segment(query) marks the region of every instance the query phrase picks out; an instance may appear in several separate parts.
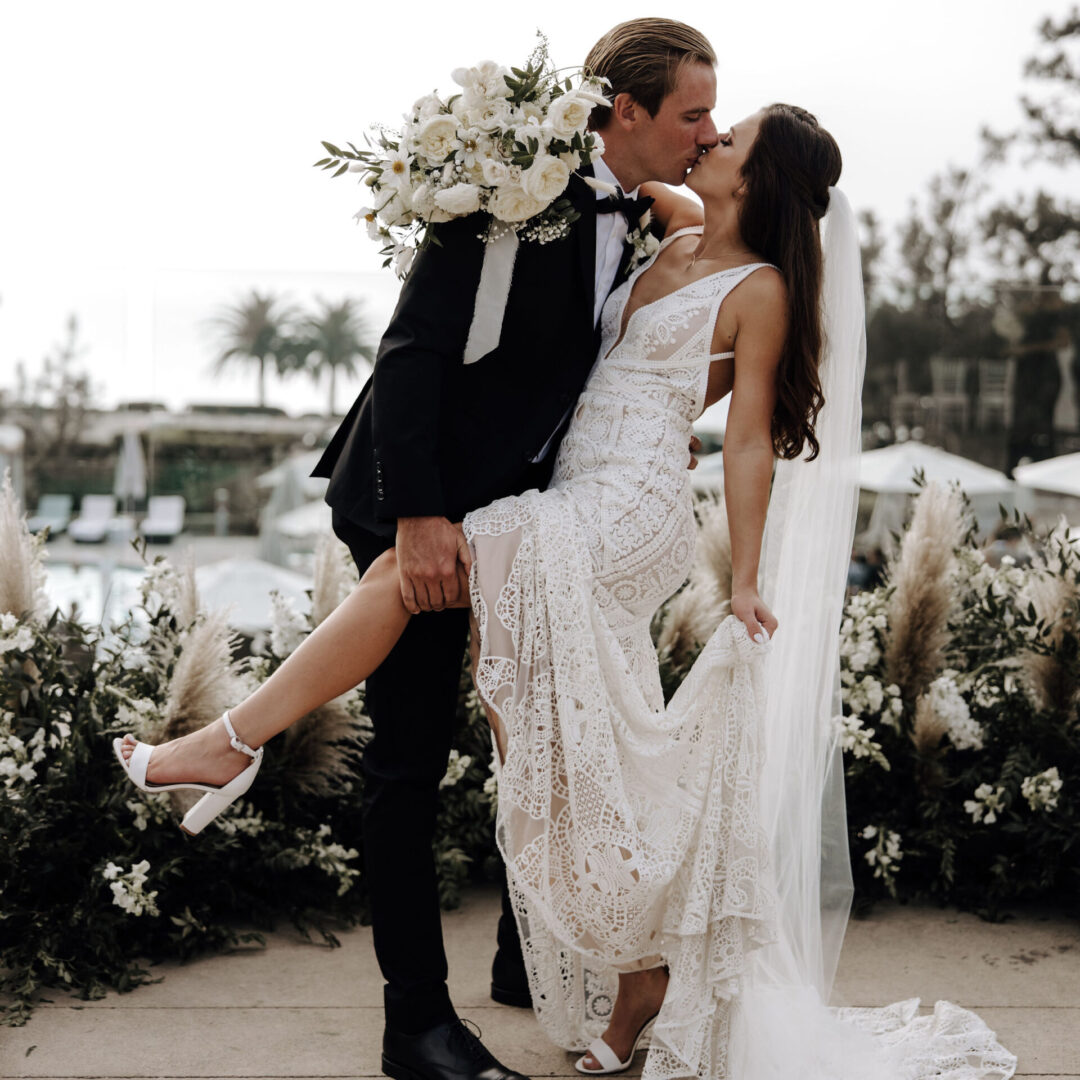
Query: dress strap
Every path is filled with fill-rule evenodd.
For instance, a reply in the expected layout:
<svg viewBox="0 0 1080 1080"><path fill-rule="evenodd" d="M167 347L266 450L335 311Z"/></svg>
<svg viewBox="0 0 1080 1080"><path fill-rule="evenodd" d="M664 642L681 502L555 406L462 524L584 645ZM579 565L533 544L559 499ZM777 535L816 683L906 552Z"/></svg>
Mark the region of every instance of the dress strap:
<svg viewBox="0 0 1080 1080"><path fill-rule="evenodd" d="M694 225L682 228L664 237L661 242L659 250L663 250L670 242L679 237L693 233L699 235L703 232L704 225Z"/></svg>

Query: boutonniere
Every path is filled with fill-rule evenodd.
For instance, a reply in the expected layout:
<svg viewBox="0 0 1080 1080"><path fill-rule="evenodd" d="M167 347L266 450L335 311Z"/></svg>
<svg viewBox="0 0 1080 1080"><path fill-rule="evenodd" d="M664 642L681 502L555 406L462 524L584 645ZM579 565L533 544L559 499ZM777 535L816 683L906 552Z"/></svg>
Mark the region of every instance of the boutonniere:
<svg viewBox="0 0 1080 1080"><path fill-rule="evenodd" d="M632 272L639 265L656 253L661 243L649 229L652 218L651 210L646 210L641 216L636 227L627 233L626 241L632 249L627 272Z"/></svg>

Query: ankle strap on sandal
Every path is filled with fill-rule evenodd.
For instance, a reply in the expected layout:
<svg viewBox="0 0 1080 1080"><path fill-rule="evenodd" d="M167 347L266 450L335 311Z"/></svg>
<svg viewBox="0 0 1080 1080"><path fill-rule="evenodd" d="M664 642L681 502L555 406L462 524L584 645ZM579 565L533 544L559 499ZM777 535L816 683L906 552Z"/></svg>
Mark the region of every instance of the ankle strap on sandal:
<svg viewBox="0 0 1080 1080"><path fill-rule="evenodd" d="M233 726L228 711L225 711L222 718L227 732L230 737L230 744L233 749L243 753L255 759L261 752L261 748L258 750L254 750L240 739Z"/></svg>

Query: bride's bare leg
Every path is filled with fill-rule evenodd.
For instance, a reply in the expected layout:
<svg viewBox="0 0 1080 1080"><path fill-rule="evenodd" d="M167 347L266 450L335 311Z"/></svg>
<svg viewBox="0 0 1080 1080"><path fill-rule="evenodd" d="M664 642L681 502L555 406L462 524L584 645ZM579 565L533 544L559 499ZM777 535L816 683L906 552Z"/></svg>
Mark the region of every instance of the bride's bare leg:
<svg viewBox="0 0 1080 1080"><path fill-rule="evenodd" d="M355 687L373 672L396 644L411 616L402 603L395 552L391 548L372 563L358 585L340 605L250 697L228 711L239 738L255 749L315 708ZM198 731L155 748L150 761L146 779L156 783L199 781L214 784L225 784L251 763L249 758L231 747L221 719ZM136 742L131 735L125 737L123 752L129 758Z"/></svg>
<svg viewBox="0 0 1080 1080"><path fill-rule="evenodd" d="M500 763L505 763L506 743L505 733L497 715L490 707L481 695L480 701L494 735L495 741ZM470 612L470 631L469 646L472 678L474 687L477 687L477 672L480 656L480 637L475 612Z"/></svg>
<svg viewBox="0 0 1080 1080"><path fill-rule="evenodd" d="M602 1036L604 1040L621 1061L625 1061L630 1053L636 1038L643 1025L658 1012L663 1001L668 982L667 970L663 966L630 973L620 973L618 994L609 1025ZM582 1063L585 1069L598 1070L601 1066L591 1053L586 1053Z"/></svg>

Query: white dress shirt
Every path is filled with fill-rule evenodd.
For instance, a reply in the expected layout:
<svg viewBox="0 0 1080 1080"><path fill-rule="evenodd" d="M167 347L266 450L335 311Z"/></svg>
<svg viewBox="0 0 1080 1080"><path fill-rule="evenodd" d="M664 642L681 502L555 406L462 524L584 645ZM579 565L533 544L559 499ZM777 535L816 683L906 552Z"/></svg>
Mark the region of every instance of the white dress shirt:
<svg viewBox="0 0 1080 1080"><path fill-rule="evenodd" d="M594 315L594 325L599 323L601 312L615 278L623 253L623 249L628 229L627 219L622 212L596 215L596 241ZM637 198L639 187L627 193L601 157L594 163L594 175L595 179L620 188L628 198ZM597 200L608 198L606 193L597 190Z"/></svg>
<svg viewBox="0 0 1080 1080"><path fill-rule="evenodd" d="M623 212L596 214L596 249L594 275L594 326L599 323L601 312L614 282L623 253L629 225ZM624 189L603 159L599 158L594 164L594 178L607 184ZM573 407L573 404L562 417L556 429L540 451L532 460L536 462L542 461L551 450L556 433L562 426ZM637 198L639 187L623 194L630 198ZM609 198L607 192L596 191L597 200Z"/></svg>

